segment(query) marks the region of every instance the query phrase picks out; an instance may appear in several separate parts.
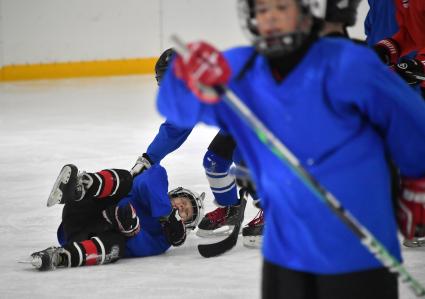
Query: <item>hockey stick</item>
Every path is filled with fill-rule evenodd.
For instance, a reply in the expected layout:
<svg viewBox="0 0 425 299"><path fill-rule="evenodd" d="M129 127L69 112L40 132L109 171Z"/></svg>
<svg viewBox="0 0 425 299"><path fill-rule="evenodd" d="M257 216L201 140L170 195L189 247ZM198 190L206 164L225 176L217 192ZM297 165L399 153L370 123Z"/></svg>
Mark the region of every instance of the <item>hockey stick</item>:
<svg viewBox="0 0 425 299"><path fill-rule="evenodd" d="M425 76L418 74L408 71L406 71L406 73L412 76L416 79L421 81L425 81Z"/></svg>
<svg viewBox="0 0 425 299"><path fill-rule="evenodd" d="M230 235L221 241L216 243L198 245L198 251L202 256L207 258L217 256L222 254L230 250L236 245L244 217L244 213L246 205L246 201L247 191L243 189L239 190L240 198L240 203L239 214L237 220L237 222L234 227Z"/></svg>
<svg viewBox="0 0 425 299"><path fill-rule="evenodd" d="M348 211L343 207L341 203L304 169L299 160L290 151L252 112L232 91L225 86L219 86L214 88L222 99L256 134L260 141L264 143L283 163L289 167L292 171L319 200L328 206L337 217L348 226L370 253L374 255L381 263L391 271L398 274L402 282L406 283L412 290L416 296L425 296L425 289L405 268L372 234L369 230L365 227ZM176 46L176 50L186 56L188 52L186 45L177 37L173 35L172 39Z"/></svg>
<svg viewBox="0 0 425 299"><path fill-rule="evenodd" d="M425 81L425 76L422 74L414 72L404 69L403 70L404 74L409 76L414 79L421 81ZM396 71L395 66L396 65L391 65L390 68L391 70Z"/></svg>

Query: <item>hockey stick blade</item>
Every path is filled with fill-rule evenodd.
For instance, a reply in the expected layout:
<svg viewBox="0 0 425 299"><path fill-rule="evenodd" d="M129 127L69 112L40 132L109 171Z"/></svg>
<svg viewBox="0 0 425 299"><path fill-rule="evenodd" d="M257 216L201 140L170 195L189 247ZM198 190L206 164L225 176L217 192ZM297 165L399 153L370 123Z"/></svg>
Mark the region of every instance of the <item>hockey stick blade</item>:
<svg viewBox="0 0 425 299"><path fill-rule="evenodd" d="M213 257L220 255L232 249L236 245L244 217L244 213L246 205L246 192L244 191L245 195L241 197L240 209L240 213L237 222L234 227L230 235L221 241L217 242L218 243L204 244L198 245L198 250L201 255L206 258Z"/></svg>

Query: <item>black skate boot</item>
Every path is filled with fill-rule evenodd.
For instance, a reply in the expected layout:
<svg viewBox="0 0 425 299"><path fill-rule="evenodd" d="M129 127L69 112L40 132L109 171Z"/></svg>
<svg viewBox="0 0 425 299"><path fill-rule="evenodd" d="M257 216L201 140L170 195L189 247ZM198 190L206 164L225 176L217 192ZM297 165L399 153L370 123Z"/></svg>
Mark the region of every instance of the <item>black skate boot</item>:
<svg viewBox="0 0 425 299"><path fill-rule="evenodd" d="M227 235L232 231L233 227L238 221L238 216L240 212L240 205L232 206L220 207L211 212L207 213L203 218L199 224L197 232L196 231L197 236L202 237L214 236Z"/></svg>
<svg viewBox="0 0 425 299"><path fill-rule="evenodd" d="M59 267L70 267L71 263L70 262L70 253L62 247L55 247L53 246L38 252L31 253L31 264L37 269L41 271L53 270Z"/></svg>
<svg viewBox="0 0 425 299"><path fill-rule="evenodd" d="M264 225L264 220L263 211L261 208L260 210L254 219L249 222L243 229L242 231L243 241L244 246L249 247L256 248L260 248L262 244L263 231Z"/></svg>
<svg viewBox="0 0 425 299"><path fill-rule="evenodd" d="M52 206L56 204L63 204L67 202L73 201L77 201L81 200L84 196L86 191L91 185L93 181L91 177L84 172L80 173L78 172L78 168L72 164L66 164L62 169L57 179L49 196L47 203L48 207Z"/></svg>

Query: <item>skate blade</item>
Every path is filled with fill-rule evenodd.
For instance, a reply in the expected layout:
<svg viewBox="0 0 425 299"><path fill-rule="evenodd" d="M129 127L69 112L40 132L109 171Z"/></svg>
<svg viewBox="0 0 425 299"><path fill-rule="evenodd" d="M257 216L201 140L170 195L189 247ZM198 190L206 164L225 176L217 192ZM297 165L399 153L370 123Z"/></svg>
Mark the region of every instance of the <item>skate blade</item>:
<svg viewBox="0 0 425 299"><path fill-rule="evenodd" d="M63 196L63 192L59 189L61 183L62 184L67 184L69 180L71 173L72 170L70 166L66 165L62 169L56 181L55 182L47 202L47 207L50 207L57 204L61 202Z"/></svg>
<svg viewBox="0 0 425 299"><path fill-rule="evenodd" d="M248 248L254 248L258 249L261 248L262 244L262 236L243 236L243 245Z"/></svg>
<svg viewBox="0 0 425 299"><path fill-rule="evenodd" d="M32 258L30 257L26 258L22 258L15 261L18 263L23 264L32 264Z"/></svg>
<svg viewBox="0 0 425 299"><path fill-rule="evenodd" d="M199 237L206 238L211 237L215 237L228 236L233 230L234 226L232 225L230 226L224 226L219 228L215 230L203 230L198 228L196 235Z"/></svg>
<svg viewBox="0 0 425 299"><path fill-rule="evenodd" d="M410 240L404 240L403 243L404 246L410 248L414 248L425 247L425 239L421 238L422 239Z"/></svg>

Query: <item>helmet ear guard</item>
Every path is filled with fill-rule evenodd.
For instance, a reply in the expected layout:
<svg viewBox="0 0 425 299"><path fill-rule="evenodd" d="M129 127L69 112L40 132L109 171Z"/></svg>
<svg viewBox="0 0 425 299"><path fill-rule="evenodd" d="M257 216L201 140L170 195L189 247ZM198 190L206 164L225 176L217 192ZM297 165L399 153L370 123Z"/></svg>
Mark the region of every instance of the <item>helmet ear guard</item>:
<svg viewBox="0 0 425 299"><path fill-rule="evenodd" d="M191 219L185 221L185 225L187 229L194 230L202 219L204 210L204 206L205 192L203 192L199 195L195 192L193 192L188 189L182 187L178 187L168 192L169 197L172 198L179 197L183 197L187 198L191 201L193 210L193 215Z"/></svg>

